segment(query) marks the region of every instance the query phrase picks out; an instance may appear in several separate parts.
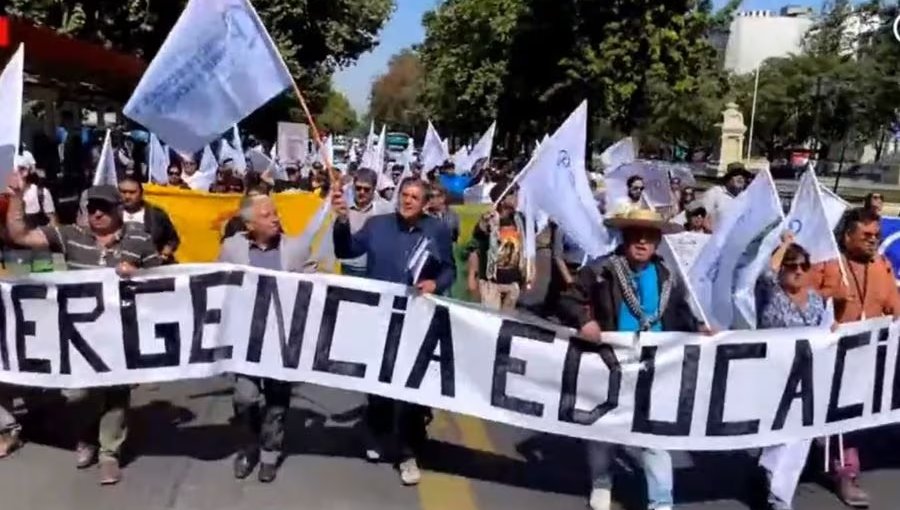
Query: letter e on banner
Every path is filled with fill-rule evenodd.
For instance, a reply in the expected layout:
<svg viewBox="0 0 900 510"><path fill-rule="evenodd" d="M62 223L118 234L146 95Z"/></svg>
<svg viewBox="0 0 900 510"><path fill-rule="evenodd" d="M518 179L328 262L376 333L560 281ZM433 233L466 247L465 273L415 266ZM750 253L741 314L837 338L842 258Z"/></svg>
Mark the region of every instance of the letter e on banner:
<svg viewBox="0 0 900 510"><path fill-rule="evenodd" d="M507 395L507 385L508 373L525 376L527 365L525 361L511 356L511 350L514 337L520 337L526 339L553 344L555 337L555 332L535 325L508 320L503 320L498 336L493 373L493 382L491 392L491 405L523 414L538 417L543 416L544 404Z"/></svg>

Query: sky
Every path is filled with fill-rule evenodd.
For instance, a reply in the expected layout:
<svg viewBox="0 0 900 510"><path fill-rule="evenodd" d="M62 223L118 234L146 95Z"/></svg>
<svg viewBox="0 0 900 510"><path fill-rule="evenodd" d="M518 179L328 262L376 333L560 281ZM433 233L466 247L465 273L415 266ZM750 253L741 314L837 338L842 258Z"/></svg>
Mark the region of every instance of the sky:
<svg viewBox="0 0 900 510"><path fill-rule="evenodd" d="M360 116L367 112L371 85L375 78L386 71L389 58L403 49L421 42L424 38L424 29L421 22L423 14L438 4L440 0L396 0L397 7L393 15L380 34L380 43L374 50L361 56L356 64L335 74L334 79L335 87L349 98L351 104ZM786 4L808 5L818 9L823 0L744 0L740 10L758 10L767 9L777 11ZM728 0L714 0L715 7L722 7Z"/></svg>

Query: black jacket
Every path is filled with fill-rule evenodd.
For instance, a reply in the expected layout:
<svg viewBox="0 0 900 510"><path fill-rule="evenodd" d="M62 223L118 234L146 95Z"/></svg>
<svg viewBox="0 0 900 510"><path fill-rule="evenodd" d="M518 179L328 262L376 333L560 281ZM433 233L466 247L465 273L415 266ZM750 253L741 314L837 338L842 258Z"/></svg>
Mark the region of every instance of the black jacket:
<svg viewBox="0 0 900 510"><path fill-rule="evenodd" d="M173 249L177 249L180 243L180 239L176 230L167 213L163 209L145 202L144 229L151 237L154 245L159 253L166 245L172 245Z"/></svg>
<svg viewBox="0 0 900 510"><path fill-rule="evenodd" d="M572 286L561 295L558 306L558 316L564 323L577 329L592 320L596 320L603 331L614 332L618 330L618 313L624 301L622 291L616 284L609 259L600 259L585 266L579 271ZM659 258L655 258L652 263L656 264L661 289L663 282L670 278L675 278L668 304L662 315L662 331L685 332L697 332L700 324L693 314L688 302L688 295L682 282L669 271Z"/></svg>

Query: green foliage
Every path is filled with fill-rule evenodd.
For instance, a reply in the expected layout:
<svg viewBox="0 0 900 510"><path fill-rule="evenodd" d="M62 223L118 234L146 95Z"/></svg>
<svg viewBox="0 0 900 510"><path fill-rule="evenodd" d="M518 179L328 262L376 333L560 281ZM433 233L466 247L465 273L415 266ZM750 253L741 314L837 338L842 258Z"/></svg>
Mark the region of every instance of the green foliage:
<svg viewBox="0 0 900 510"><path fill-rule="evenodd" d="M589 101L594 124L606 124L613 130L626 133L638 128L648 128L654 135L668 139L684 136L693 141L704 139L722 108L727 81L724 75L716 70L720 59L705 37L713 26L723 23L724 15L712 12L711 2L702 0L448 0L425 17L426 39L420 50L426 73L426 100L430 113L443 129L466 137L481 130L494 118L498 118L500 131L520 146L541 137L586 97ZM703 103L696 103L697 93L715 96ZM727 6L732 12L737 4Z"/></svg>
<svg viewBox="0 0 900 510"><path fill-rule="evenodd" d="M377 34L394 8L394 0L253 0L253 4L314 111L319 111L329 98L331 74L339 67L348 65L360 55L377 45ZM8 14L18 16L76 38L96 42L125 53L132 53L149 61L156 53L186 4L186 0L7 0L5 10Z"/></svg>
<svg viewBox="0 0 900 510"><path fill-rule="evenodd" d="M376 79L372 86L369 116L381 123L386 123L390 129L403 131L409 133L424 133L424 128L427 118L423 99L424 89L424 80L423 67L417 52L407 48L391 58L387 72Z"/></svg>
<svg viewBox="0 0 900 510"><path fill-rule="evenodd" d="M342 134L346 134L357 128L357 115L344 95L336 91L332 91L321 114L317 118L317 122L320 128L331 133Z"/></svg>

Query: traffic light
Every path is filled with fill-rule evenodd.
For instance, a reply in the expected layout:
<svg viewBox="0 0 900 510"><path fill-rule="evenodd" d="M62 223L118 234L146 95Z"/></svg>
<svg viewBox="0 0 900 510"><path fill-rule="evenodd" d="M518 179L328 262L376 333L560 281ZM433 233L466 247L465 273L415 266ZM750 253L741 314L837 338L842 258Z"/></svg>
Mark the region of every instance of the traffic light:
<svg viewBox="0 0 900 510"><path fill-rule="evenodd" d="M4 16L0 16L0 48L7 48L10 44L10 37L9 22L8 18Z"/></svg>

